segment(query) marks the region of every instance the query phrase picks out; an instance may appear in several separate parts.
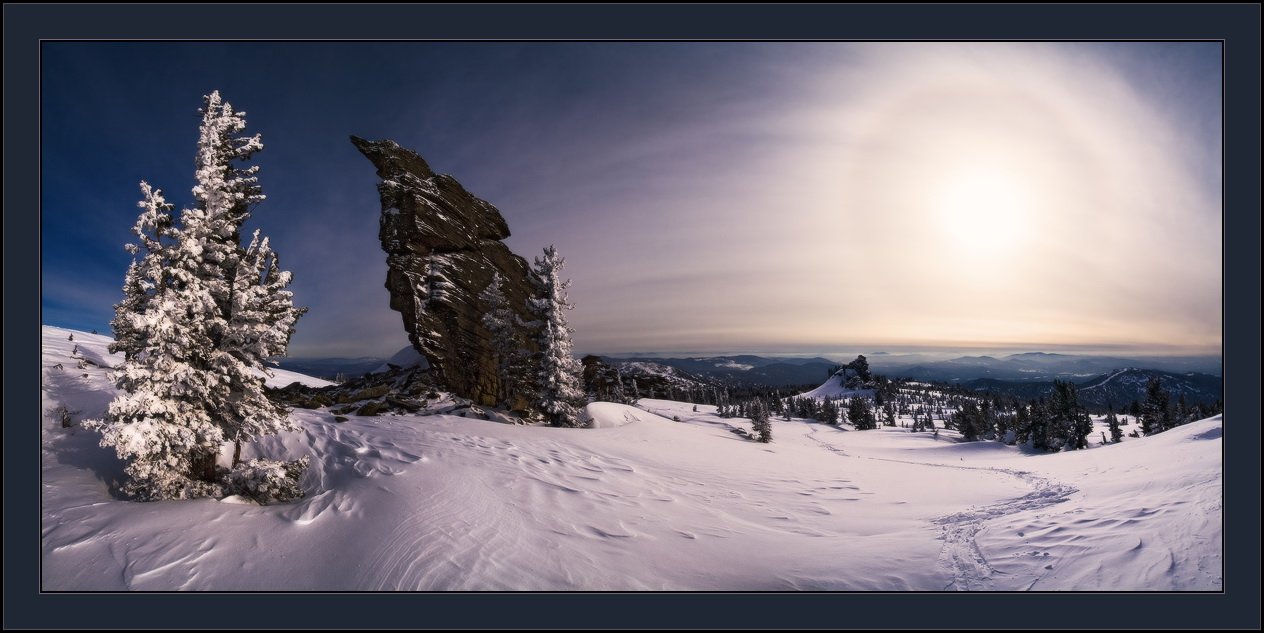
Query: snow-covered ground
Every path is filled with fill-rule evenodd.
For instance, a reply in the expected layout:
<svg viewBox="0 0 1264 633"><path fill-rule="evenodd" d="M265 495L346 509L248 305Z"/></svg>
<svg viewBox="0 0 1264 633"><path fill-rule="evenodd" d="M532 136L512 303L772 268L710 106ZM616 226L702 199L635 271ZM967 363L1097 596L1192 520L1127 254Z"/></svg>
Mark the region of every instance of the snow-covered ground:
<svg viewBox="0 0 1264 633"><path fill-rule="evenodd" d="M862 396L873 397L873 389L861 390L849 389L844 384L844 376L836 372L826 380L823 384L812 390L799 395L799 397L827 399L832 399L849 398L855 396Z"/></svg>
<svg viewBox="0 0 1264 633"><path fill-rule="evenodd" d="M392 366L399 368L408 368L418 366L425 367L429 365L424 357L410 345L410 346L403 348L382 364L369 373L384 373L390 370Z"/></svg>
<svg viewBox="0 0 1264 633"><path fill-rule="evenodd" d="M733 431L750 427L746 420L717 418L713 407L644 399L635 407L596 402L586 409L596 429L567 429L514 425L449 415L353 416L343 424L324 410L295 410L301 429L247 448L245 456L313 457L301 501L264 507L212 500L136 503L112 498L108 483L122 476L122 466L90 430L62 427L57 415L42 419L42 581L44 590L615 590L619 589L776 590L807 589L908 590L1215 590L1221 588L1221 417L1199 421L1156 436L1070 453L1031 455L995 442L958 443L954 432L912 433L896 426L858 432L801 420L773 419L773 444L756 444ZM106 373L108 338L44 327L43 410L67 405L75 422L100 414L114 394ZM92 363L81 369L71 354L75 344Z"/></svg>
<svg viewBox="0 0 1264 633"><path fill-rule="evenodd" d="M90 370L94 364L99 369L110 369L122 361L122 354L109 354L108 347L113 341L112 337L49 326L42 326L42 351L45 393L47 395L50 382L70 392L63 397L75 397L69 394L82 391L74 388L74 380L66 379L78 377L83 391L101 391L100 379L105 376L100 372L93 372L84 378L84 369L79 368L79 359L87 360ZM328 386L335 383L294 372L272 367L264 374L267 387L283 387L295 382L314 387ZM60 365L64 375L48 373L55 365Z"/></svg>

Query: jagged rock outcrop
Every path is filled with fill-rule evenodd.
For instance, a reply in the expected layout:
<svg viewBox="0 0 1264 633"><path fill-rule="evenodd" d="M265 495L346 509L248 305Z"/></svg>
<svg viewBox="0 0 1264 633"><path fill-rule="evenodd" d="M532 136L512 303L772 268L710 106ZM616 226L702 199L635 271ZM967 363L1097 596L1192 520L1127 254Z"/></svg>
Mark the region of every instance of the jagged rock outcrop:
<svg viewBox="0 0 1264 633"><path fill-rule="evenodd" d="M434 173L422 157L390 140L370 141L351 136L352 143L377 167L382 212L379 237L387 256L388 273L385 286L390 292L390 308L400 312L411 343L428 361L440 383L455 394L483 405L494 405L504 400L505 389L497 377L497 363L488 333L480 319L487 309L480 297L498 271L504 279L503 292L512 308L523 321L531 321L526 302L533 293L533 274L526 260L512 253L502 242L511 233L501 213L491 204L471 194L451 176ZM524 408L526 402L516 402L512 408Z"/></svg>

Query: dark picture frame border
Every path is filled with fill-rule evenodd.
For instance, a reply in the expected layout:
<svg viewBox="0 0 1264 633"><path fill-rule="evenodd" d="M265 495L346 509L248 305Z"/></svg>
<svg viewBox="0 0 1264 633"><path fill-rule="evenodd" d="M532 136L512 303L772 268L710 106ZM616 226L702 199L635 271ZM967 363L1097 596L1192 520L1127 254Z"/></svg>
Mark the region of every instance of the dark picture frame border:
<svg viewBox="0 0 1264 633"><path fill-rule="evenodd" d="M362 5L204 5L4 5L3 209L4 546L4 628L595 628L794 629L817 628L1155 628L1260 628L1260 126L1260 4L1072 5ZM39 428L38 371L40 313L39 234L39 56L41 41L62 40L725 40L729 41L954 40L1209 40L1222 42L1224 57L1224 364L1226 413L1230 421L1225 444L1225 568L1223 592L1071 592L1022 594L868 593L578 592L556 593L42 593L39 587Z"/></svg>

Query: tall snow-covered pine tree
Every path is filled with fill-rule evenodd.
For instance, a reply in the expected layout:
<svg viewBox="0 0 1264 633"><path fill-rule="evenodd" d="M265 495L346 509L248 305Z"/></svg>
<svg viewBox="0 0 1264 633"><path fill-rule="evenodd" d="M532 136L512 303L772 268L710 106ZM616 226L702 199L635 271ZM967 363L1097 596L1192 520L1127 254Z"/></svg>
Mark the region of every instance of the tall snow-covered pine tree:
<svg viewBox="0 0 1264 633"><path fill-rule="evenodd" d="M580 375L581 365L572 355L571 330L564 314L574 306L569 303L566 291L570 284L569 280L561 280L560 273L565 261L551 245L544 249L544 257L535 257L533 270L539 283L537 296L531 299L533 310L538 317L540 326L538 340L540 353L535 393L538 408L554 426L579 427L578 405L583 397Z"/></svg>
<svg viewBox="0 0 1264 633"><path fill-rule="evenodd" d="M114 447L119 456L129 462L127 490L142 499L184 498L219 494L230 479L217 469L217 457L225 441L236 441L235 467L242 442L292 427L284 409L268 400L263 390L267 359L285 354L296 321L306 309L293 306L289 273L280 270L275 254L257 232L248 248L240 243L242 224L250 217L251 207L264 199L255 176L258 168L237 166L263 147L258 136L237 136L245 127L244 113L236 112L215 92L205 97L196 162L194 196L198 204L181 212L179 228L174 228L168 203L144 182L142 212L135 229L141 244L127 246L134 255L144 249L144 256L132 263L125 281L125 299L116 307L114 351L123 351L126 359L115 375L121 393L109 406L105 419L92 424L103 432L102 445Z"/></svg>

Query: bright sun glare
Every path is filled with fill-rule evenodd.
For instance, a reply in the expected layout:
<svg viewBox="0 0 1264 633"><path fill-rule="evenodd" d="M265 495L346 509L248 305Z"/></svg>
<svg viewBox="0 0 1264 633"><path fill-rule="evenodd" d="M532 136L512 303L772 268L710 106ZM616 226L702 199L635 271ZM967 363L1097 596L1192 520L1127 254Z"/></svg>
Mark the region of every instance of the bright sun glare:
<svg viewBox="0 0 1264 633"><path fill-rule="evenodd" d="M961 171L947 180L936 197L938 215L946 239L972 250L992 253L1011 250L1022 237L1031 197L1019 180L1001 170L990 167L978 167Z"/></svg>

